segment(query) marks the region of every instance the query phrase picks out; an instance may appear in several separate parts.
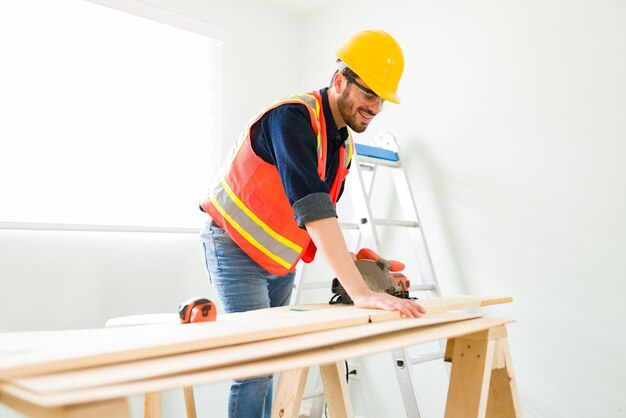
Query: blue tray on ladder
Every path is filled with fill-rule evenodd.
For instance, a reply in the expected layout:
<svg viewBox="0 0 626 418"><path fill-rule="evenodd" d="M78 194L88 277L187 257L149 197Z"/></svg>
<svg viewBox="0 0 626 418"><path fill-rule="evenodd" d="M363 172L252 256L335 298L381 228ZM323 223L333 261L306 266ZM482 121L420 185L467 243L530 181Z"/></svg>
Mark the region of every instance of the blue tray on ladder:
<svg viewBox="0 0 626 418"><path fill-rule="evenodd" d="M355 150L358 155L387 160L396 162L399 161L398 153L385 149L357 143L355 143Z"/></svg>

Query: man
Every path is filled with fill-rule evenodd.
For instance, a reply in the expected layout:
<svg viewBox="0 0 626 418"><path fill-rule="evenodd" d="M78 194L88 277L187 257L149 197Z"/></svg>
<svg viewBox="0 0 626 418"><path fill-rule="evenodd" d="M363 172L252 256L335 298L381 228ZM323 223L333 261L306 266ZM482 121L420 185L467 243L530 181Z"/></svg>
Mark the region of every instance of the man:
<svg viewBox="0 0 626 418"><path fill-rule="evenodd" d="M372 291L367 288L348 250L337 220L335 204L341 194L353 147L348 128L356 132L364 132L373 118L381 111L386 100L399 104L399 98L396 93L404 65L402 49L390 35L380 30L358 32L337 51L338 68L332 78L330 87L282 100L264 110L250 122L235 145L202 208L212 219L202 233L206 265L210 278L226 312L237 312L286 305L290 299L297 261L310 262L318 249L357 306L398 311L409 317L417 317L426 312L415 302ZM272 377L266 377L232 382L229 402L229 418L269 418L271 414Z"/></svg>

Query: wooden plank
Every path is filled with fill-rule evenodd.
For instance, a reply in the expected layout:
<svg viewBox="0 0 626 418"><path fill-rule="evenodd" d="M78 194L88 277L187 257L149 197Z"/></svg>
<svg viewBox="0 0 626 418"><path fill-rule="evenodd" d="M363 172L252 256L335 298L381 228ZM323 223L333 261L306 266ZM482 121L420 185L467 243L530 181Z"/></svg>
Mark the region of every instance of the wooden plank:
<svg viewBox="0 0 626 418"><path fill-rule="evenodd" d="M428 314L434 314L438 313L477 308L512 302L512 297L504 296L461 295L439 298L418 299L416 302L426 309ZM404 316L398 312L392 311L386 311L375 309L369 309L355 308L354 306L338 305L344 308L364 312L369 312L371 322L377 322L398 319ZM319 305L303 305L312 309L320 309ZM292 307L283 307L279 309L294 308ZM339 306L337 305L325 305L328 306Z"/></svg>
<svg viewBox="0 0 626 418"><path fill-rule="evenodd" d="M81 368L206 349L323 330L346 327L371 322L387 321L399 318L400 313L371 309L360 309L353 306L321 304L275 308L218 316L217 322L192 324L167 324L87 330L53 332L0 334L0 379L5 379ZM474 307L510 299L473 296L459 296L450 298L423 299L419 301L431 313Z"/></svg>
<svg viewBox="0 0 626 418"><path fill-rule="evenodd" d="M178 314L161 313L162 314L154 314L136 315L113 318L106 321L105 328L145 325L162 324L180 324L180 319Z"/></svg>
<svg viewBox="0 0 626 418"><path fill-rule="evenodd" d="M193 351L291 335L368 323L370 312L338 308L302 311L264 312L251 312L227 315L215 322L188 324L168 324L84 330L61 332L62 339L50 332L44 332L42 337L30 332L22 339L18 332L0 339L0 380L17 377L117 363L136 359L155 357L176 353Z"/></svg>
<svg viewBox="0 0 626 418"><path fill-rule="evenodd" d="M298 418L299 413L309 368L305 367L292 370L288 370L280 373L271 416L273 418Z"/></svg>
<svg viewBox="0 0 626 418"><path fill-rule="evenodd" d="M51 408L43 407L27 402L20 398L7 393L0 393L0 402L21 413L31 418L99 418L103 417L112 418L131 418L130 410L126 399L116 399L55 407Z"/></svg>
<svg viewBox="0 0 626 418"><path fill-rule="evenodd" d="M426 309L428 313L434 313L447 312L457 310L477 308L485 306L508 303L512 302L512 297L487 296L463 295L464 296L459 296L440 298L421 299L417 301L419 303Z"/></svg>
<svg viewBox="0 0 626 418"><path fill-rule="evenodd" d="M511 320L494 318L475 318L466 320L415 328L404 329L371 337L356 339L337 344L330 344L314 349L249 361L244 361L223 367L219 367L208 370L185 373L138 381L134 381L42 395L8 383L0 384L0 393L8 393L42 406L54 406L127 396L149 392L168 390L185 386L190 386L233 379L239 379L265 375L285 370L307 367L391 350L391 349L473 333L512 322ZM338 330L320 332L317 336L338 331ZM282 345L281 340L275 340L277 347ZM402 320L396 322L405 322L411 320ZM172 356L174 362L176 356Z"/></svg>
<svg viewBox="0 0 626 418"><path fill-rule="evenodd" d="M353 414L349 391L344 377L341 371L344 370L344 363L343 361L320 365L320 372L322 379L325 394L329 411L329 415L333 418L352 418Z"/></svg>
<svg viewBox="0 0 626 418"><path fill-rule="evenodd" d="M47 393L67 391L163 376L170 374L215 368L246 361L311 349L400 330L474 318L479 314L442 313L429 315L416 319L398 319L393 321L370 323L357 326L287 337L259 342L255 342L232 346L132 362L98 367L81 370L64 372L14 379L14 383L31 391L41 393Z"/></svg>
<svg viewBox="0 0 626 418"><path fill-rule="evenodd" d="M489 306L498 304L511 303L513 300L513 298L509 296L492 296L488 297L481 297L481 302L480 306Z"/></svg>

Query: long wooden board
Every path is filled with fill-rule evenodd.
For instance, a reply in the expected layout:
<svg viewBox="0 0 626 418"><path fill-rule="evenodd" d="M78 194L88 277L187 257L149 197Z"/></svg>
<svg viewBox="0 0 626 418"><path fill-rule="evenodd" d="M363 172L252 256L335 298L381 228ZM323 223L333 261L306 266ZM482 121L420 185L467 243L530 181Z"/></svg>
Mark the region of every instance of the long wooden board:
<svg viewBox="0 0 626 418"><path fill-rule="evenodd" d="M230 315L237 317L236 321L226 315L218 321L209 323L182 324L165 324L142 326L84 330L79 330L72 334L63 333L62 338L55 337L48 332L41 339L31 333L23 339L14 334L11 343L7 344L6 339L0 339L0 379L7 379L15 377L114 363L140 358L156 357L174 353L187 352L242 343L262 339L268 339L314 331L369 323L369 313L349 310L334 310L320 309L319 311L251 312Z"/></svg>
<svg viewBox="0 0 626 418"><path fill-rule="evenodd" d="M276 372L332 362L347 358L358 357L385 351L400 347L468 334L512 322L506 319L486 318L476 318L415 328L403 329L363 338L355 339L336 344L330 344L285 355L277 355L262 359L239 362L227 366L214 368L207 370L169 375L162 377L53 393L41 394L10 383L0 384L0 391L38 405L49 407L122 397L141 393L161 391L179 387L195 385L227 380L264 375ZM324 331L321 333L332 333L336 331ZM250 349L254 349L254 345L260 343L253 343Z"/></svg>
<svg viewBox="0 0 626 418"><path fill-rule="evenodd" d="M385 322L378 322L324 331L313 332L299 335L206 350L190 353L185 353L94 368L14 379L14 384L34 392L43 393L55 393L83 388L100 386L136 380L146 379L178 373L209 369L252 360L291 353L388 333L406 329L423 327L443 323L476 318L479 314L448 313L430 314L420 319L398 319Z"/></svg>
<svg viewBox="0 0 626 418"><path fill-rule="evenodd" d="M459 309L468 309L499 304L508 303L512 302L512 297L463 295L454 297L421 299L416 301L426 308L429 314L452 311ZM374 322L399 318L400 314L396 312L392 312L377 310L367 310L356 308L352 306L324 304L307 304L295 306L288 306L258 310L256 312L263 315L265 311L280 312L298 310L313 310L337 308L347 309L358 309L362 312L366 311L370 312L370 319ZM178 324L180 321L177 314L168 314L162 313L158 314L136 315L111 319L106 323L106 327L116 327L161 324ZM235 321L239 320L238 315L228 315L220 316L220 320L230 320Z"/></svg>
<svg viewBox="0 0 626 418"><path fill-rule="evenodd" d="M0 380L116 363L208 349L311 332L340 328L373 322L399 319L400 313L371 309L362 309L351 306L322 304L275 308L218 316L218 321L210 323L186 324L167 324L86 330L34 333L20 333L0 334ZM425 299L419 301L430 313L476 307L486 304L510 302L511 298L502 298L471 296L461 296L450 298Z"/></svg>

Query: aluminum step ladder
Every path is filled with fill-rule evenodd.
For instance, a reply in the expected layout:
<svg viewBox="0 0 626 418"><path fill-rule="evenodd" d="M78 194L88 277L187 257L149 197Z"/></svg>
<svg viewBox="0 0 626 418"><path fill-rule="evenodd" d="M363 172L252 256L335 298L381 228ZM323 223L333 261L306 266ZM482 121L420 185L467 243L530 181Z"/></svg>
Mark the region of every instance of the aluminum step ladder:
<svg viewBox="0 0 626 418"><path fill-rule="evenodd" d="M410 277L411 283L411 296L418 292L427 292L428 297L438 297L442 294L435 274L413 195L400 156L400 151L395 137L391 133L382 132L374 138L375 147L355 143L355 152L351 165L351 172L346 181L346 192L351 195L352 209L352 222L339 223L347 236L351 231L356 233L351 247L355 253L361 248L371 248L383 256L387 255L381 245L378 227L391 227L402 228L410 235L418 265L419 278ZM391 352L406 412L408 418L422 418L412 375L412 366L422 363L443 358L445 349L445 341L440 341L440 350L411 358L407 349L398 349ZM372 210L372 200L376 176L379 170L390 170L395 188L396 195L403 213L403 219L374 218ZM299 304L304 291L323 288L330 289L330 280L326 283L317 282L309 283L305 278L307 267L302 263L297 270L292 303ZM323 410L323 400L319 390L313 395L315 397L309 418L320 418Z"/></svg>

